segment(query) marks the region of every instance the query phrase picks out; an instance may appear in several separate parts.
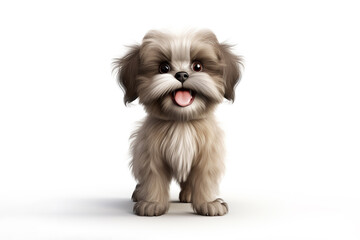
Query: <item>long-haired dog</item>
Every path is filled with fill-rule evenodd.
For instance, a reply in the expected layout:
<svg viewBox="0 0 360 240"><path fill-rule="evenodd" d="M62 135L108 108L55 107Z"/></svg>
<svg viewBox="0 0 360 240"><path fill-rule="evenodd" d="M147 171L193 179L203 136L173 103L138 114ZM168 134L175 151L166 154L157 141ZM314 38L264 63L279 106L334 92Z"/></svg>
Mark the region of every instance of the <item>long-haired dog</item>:
<svg viewBox="0 0 360 240"><path fill-rule="evenodd" d="M169 185L173 177L181 185L181 191L179 197L181 202L192 203L193 208L196 213L209 216L223 215L228 212L228 205L221 199L216 197L218 190L219 180L224 170L224 161L223 132L217 125L214 115L214 111L217 105L225 99L234 101L234 90L241 76L241 58L233 54L229 45L220 43L212 32L207 30L191 31L178 35L160 31L151 31L146 34L141 44L133 46L125 56L115 61L115 68L117 72L118 80L125 93L124 102L129 103L138 98L148 114L141 127L133 134L131 143L132 159L131 163L132 171L138 183L132 196L135 213L142 216L156 216L164 214L169 209Z"/></svg>

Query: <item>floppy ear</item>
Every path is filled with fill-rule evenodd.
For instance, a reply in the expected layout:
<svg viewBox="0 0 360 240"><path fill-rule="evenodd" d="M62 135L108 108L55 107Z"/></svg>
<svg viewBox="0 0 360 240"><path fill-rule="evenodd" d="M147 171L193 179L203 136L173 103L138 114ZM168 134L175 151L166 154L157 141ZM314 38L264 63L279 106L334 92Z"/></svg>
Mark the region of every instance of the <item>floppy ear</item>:
<svg viewBox="0 0 360 240"><path fill-rule="evenodd" d="M235 89L241 78L241 68L239 67L243 66L242 59L241 57L236 55L231 52L231 46L226 44L220 44L220 46L221 56L225 64L224 69L223 75L225 87L225 92L224 97L229 100L233 102L235 97Z"/></svg>
<svg viewBox="0 0 360 240"><path fill-rule="evenodd" d="M117 72L117 79L119 83L125 94L124 97L124 104L129 103L133 101L138 97L136 79L138 74L140 61L140 54L139 56L140 48L139 44L134 46L132 46L128 53L123 57L115 60L114 63L115 67L114 68Z"/></svg>

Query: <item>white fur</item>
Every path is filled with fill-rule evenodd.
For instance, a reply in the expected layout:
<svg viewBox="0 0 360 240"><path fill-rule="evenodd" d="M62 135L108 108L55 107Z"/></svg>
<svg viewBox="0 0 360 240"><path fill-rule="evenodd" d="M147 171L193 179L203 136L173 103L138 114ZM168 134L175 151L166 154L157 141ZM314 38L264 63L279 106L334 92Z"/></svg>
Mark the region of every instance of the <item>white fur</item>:
<svg viewBox="0 0 360 240"><path fill-rule="evenodd" d="M175 124L169 129L168 133L161 143L161 152L163 156L168 163L172 170L177 181L181 182L185 182L191 169L191 167L197 151L197 146L194 134L196 131L192 125L185 123L180 122Z"/></svg>
<svg viewBox="0 0 360 240"><path fill-rule="evenodd" d="M188 80L184 82L184 87L187 88L197 91L211 99L213 99L220 102L223 98L224 87L223 85L219 86L215 84L213 80L207 73L203 72L192 72Z"/></svg>
<svg viewBox="0 0 360 240"><path fill-rule="evenodd" d="M151 80L151 84L148 84L145 82L150 80L146 79L142 79L141 77L139 78L144 84L144 89L147 91L143 91L144 93L140 97L143 101L156 99L170 93L171 92L182 87L181 83L177 80L170 74L156 74Z"/></svg>
<svg viewBox="0 0 360 240"><path fill-rule="evenodd" d="M180 36L172 35L171 46L172 57L171 61L174 65L175 62L186 62L186 63L190 62L190 48L192 43L191 39L187 35L179 37Z"/></svg>

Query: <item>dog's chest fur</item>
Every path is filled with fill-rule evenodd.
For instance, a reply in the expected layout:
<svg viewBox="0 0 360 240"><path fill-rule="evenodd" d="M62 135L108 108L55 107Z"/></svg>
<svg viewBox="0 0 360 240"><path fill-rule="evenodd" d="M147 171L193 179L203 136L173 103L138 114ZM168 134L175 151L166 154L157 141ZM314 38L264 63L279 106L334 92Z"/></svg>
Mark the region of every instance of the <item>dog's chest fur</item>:
<svg viewBox="0 0 360 240"><path fill-rule="evenodd" d="M197 139L197 134L196 130L192 124L184 122L180 122L176 123L169 124L166 134L163 136L163 140L160 147L163 157L168 164L172 170L175 178L180 182L185 182L190 172L193 162L198 151L196 137Z"/></svg>

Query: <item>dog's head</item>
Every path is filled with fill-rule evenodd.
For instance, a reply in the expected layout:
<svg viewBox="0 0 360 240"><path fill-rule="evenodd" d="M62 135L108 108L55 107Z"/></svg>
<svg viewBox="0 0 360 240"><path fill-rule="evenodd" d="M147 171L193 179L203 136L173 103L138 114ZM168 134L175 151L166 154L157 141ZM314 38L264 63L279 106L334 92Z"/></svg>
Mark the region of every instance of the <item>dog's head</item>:
<svg viewBox="0 0 360 240"><path fill-rule="evenodd" d="M240 67L242 59L232 53L229 45L219 43L215 35L207 30L186 32L180 36L158 31L151 31L146 34L141 45L134 45L125 56L115 61L115 67L118 72L118 79L125 93L124 100L126 104L138 98L140 103L144 105L146 110L149 114L162 119L173 120L187 120L204 118L215 109L216 104L223 102L223 97L233 102L235 95L234 90L241 77Z"/></svg>

